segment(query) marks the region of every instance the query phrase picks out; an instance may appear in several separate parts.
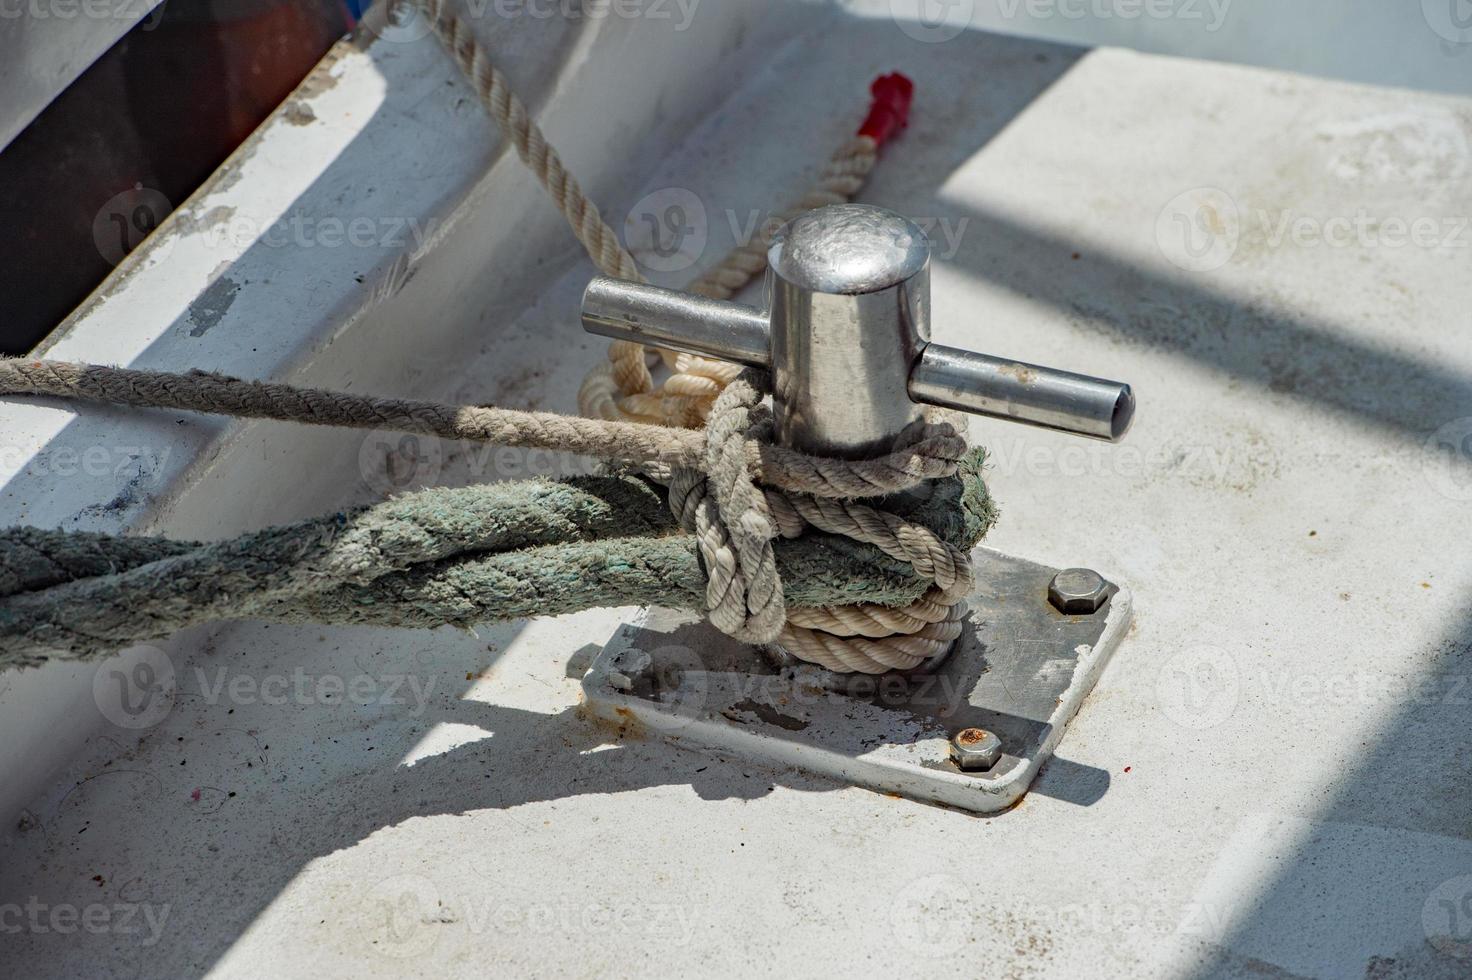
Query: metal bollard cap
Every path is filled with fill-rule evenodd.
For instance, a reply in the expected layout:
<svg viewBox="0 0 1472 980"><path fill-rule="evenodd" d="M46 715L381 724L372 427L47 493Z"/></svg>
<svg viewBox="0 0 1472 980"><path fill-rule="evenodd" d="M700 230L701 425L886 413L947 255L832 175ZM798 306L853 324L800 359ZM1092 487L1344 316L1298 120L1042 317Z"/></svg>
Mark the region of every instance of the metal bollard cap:
<svg viewBox="0 0 1472 980"><path fill-rule="evenodd" d="M775 235L769 253L769 266L778 277L805 290L832 295L860 295L884 290L913 279L926 269L931 255L928 238L919 226L898 213L869 205L844 204L809 211L791 221Z"/></svg>

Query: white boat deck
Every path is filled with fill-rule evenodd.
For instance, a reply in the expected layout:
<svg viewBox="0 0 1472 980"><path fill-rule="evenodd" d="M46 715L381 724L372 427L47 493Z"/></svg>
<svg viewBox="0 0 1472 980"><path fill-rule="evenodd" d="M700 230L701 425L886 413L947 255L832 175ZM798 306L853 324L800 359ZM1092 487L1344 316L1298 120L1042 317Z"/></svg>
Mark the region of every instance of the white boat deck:
<svg viewBox="0 0 1472 980"><path fill-rule="evenodd" d="M748 219L793 199L860 117L867 81L896 68L918 83L913 125L885 154L862 198L931 223L936 243L934 310L937 341L1132 382L1141 400L1135 432L1117 448L978 419L971 433L995 455L989 482L1004 511L989 545L1053 565L1091 565L1133 588L1136 624L1030 795L1013 811L982 819L589 724L577 712L580 668L630 611L611 610L459 633L230 625L169 647L178 687L172 709L148 728L129 729L94 716L92 665L0 679L13 797L0 866L0 957L7 976L606 976L827 975L1436 978L1472 973L1472 564L1472 342L1472 101L1110 50L1092 52L972 31L933 45L909 39L877 3L872 17L804 4L753 15L700 9L684 34L668 23L602 23L597 45L575 37L554 84L529 53L519 75L548 95L549 129L617 226L644 195L683 188L704 202L713 263ZM297 127L314 199L364 200L364 158L377 161L383 215L454 215L368 313L346 313L353 261L370 280L394 258L344 249L271 255L286 283L246 288L197 336L182 305L151 335L96 352L64 339L54 355L264 372L316 382L572 412L579 378L603 350L577 326L577 299L592 269L510 158L495 157L469 93L428 41L342 52L334 76L376 78L384 108L369 122L336 103L367 90L342 84L305 96L320 122ZM194 433L167 499L82 515L112 477L66 484L39 503L13 473L0 501L7 522L158 528L182 535L222 534L364 498L381 487L383 447L356 436L259 425L230 428L165 418L146 431ZM446 446L423 476L456 481L571 472L567 462ZM127 425L108 412L0 406L5 426ZM201 193L246 195L269 182L258 146L232 162L239 180ZM252 283L261 252L201 263L211 282ZM670 62L668 91L613 91L658 58ZM310 163L336 127L362 127L339 164ZM75 728L80 748L38 775L39 760ZM1195 218L1215 208L1188 248L1174 214ZM488 278L467 248L505 257ZM247 350L255 328L279 339L268 353ZM194 255L186 228L173 256Z"/></svg>

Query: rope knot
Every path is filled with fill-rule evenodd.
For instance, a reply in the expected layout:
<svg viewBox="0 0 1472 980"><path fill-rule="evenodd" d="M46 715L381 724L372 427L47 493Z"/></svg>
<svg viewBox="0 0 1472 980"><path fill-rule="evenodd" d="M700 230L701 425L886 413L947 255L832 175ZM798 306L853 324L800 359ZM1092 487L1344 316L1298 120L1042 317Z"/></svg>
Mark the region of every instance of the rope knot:
<svg viewBox="0 0 1472 980"><path fill-rule="evenodd" d="M707 570L706 604L712 625L744 643L779 643L795 656L839 672L877 673L914 668L945 650L959 636L964 597L974 583L970 556L923 526L857 501L861 498L912 488L927 480L954 473L966 443L951 420L924 421L901 435L892 454L877 460L854 462L813 457L772 445L773 420L762 402L763 385L757 372L744 371L721 392L712 407L705 431L703 470L676 467L670 475L669 506L683 527L694 534ZM786 610L773 540L799 537L807 526L875 546L935 583L923 598L902 610L866 604L815 609Z"/></svg>
<svg viewBox="0 0 1472 980"><path fill-rule="evenodd" d="M769 506L766 493L757 486L748 443L770 437L771 423L754 376L748 371L729 384L713 404L705 433L704 471L677 467L672 474L669 505L682 526L695 534L708 573L707 604L712 623L723 632L743 642L758 644L776 641L787 619L773 542L779 527Z"/></svg>

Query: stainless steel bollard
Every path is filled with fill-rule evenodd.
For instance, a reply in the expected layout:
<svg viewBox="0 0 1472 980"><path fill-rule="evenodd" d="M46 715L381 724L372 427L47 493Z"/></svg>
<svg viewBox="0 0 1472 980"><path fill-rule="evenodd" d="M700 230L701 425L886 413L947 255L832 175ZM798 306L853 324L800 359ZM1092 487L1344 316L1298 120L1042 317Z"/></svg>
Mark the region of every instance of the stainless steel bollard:
<svg viewBox="0 0 1472 980"><path fill-rule="evenodd" d="M599 335L724 359L772 370L778 440L787 446L819 454L861 459L882 452L927 404L1042 426L1113 441L1126 435L1136 405L1130 385L930 344L930 247L922 230L896 213L867 205L848 204L816 209L793 220L773 238L767 279L770 314L741 305L599 276L585 292L582 315L585 330Z"/></svg>
<svg viewBox="0 0 1472 980"><path fill-rule="evenodd" d="M908 394L910 372L929 341L929 246L919 229L900 215L873 207L845 205L811 211L793 220L777 234L769 251L773 393L779 443L820 455L859 457L878 455L890 449L895 437L924 411Z"/></svg>

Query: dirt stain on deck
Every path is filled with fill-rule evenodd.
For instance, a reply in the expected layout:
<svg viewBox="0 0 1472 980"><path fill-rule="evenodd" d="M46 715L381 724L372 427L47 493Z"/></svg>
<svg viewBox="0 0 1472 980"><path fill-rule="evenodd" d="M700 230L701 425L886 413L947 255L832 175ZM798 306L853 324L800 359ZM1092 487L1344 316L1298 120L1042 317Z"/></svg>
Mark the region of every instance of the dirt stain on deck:
<svg viewBox="0 0 1472 980"><path fill-rule="evenodd" d="M198 338L205 334L222 320L233 304L242 285L228 277L221 277L204 290L199 297L191 306L188 314L192 327L189 336Z"/></svg>

